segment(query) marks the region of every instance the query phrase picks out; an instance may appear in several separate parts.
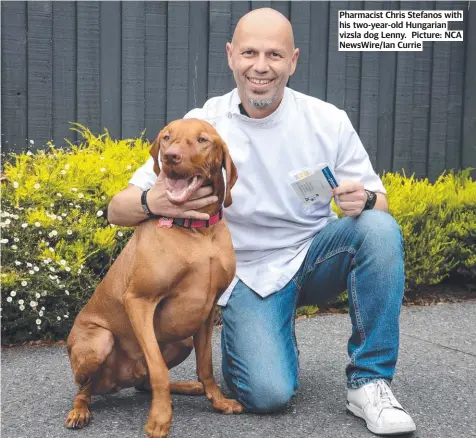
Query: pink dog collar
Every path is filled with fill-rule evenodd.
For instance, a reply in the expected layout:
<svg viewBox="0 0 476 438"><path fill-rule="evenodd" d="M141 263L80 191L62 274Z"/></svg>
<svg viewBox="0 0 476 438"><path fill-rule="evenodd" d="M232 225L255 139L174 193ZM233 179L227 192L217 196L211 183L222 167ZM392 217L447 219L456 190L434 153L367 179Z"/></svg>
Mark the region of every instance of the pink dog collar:
<svg viewBox="0 0 476 438"><path fill-rule="evenodd" d="M165 227L170 228L174 225L189 229L192 228L206 228L217 223L222 219L223 215L223 210L221 207L220 210L208 220L187 219L177 218L160 217L157 224L159 228Z"/></svg>

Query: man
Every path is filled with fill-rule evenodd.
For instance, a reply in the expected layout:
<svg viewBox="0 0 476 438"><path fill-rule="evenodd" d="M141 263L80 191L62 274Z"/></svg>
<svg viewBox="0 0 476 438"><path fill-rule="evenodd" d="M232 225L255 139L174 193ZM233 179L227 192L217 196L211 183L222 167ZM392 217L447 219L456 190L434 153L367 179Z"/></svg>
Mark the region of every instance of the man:
<svg viewBox="0 0 476 438"><path fill-rule="evenodd" d="M223 326L221 341L223 354L222 370L228 386L248 411L262 413L277 411L285 406L298 388L298 351L294 334L295 305L327 302L347 289L353 330L348 345L350 362L346 369L348 393L347 409L365 420L370 431L379 434L407 433L415 430L415 424L394 397L390 389L397 359L399 342L399 318L404 286L403 247L401 233L395 221L388 213L386 192L346 114L332 105L286 88L287 80L295 71L300 49L295 48L291 23L282 15L273 9L259 9L246 14L238 23L231 43L226 44L228 61L238 87L230 93L208 100L202 108L193 110L185 116L204 119L214 125L227 144L238 171L239 179L233 190L233 204L225 211L237 256L237 276L218 303L222 306ZM113 198L109 207L109 220L114 224L132 226L148 218L141 207L141 192L149 188L146 198L150 210L159 216L205 219L209 217L196 211L214 201L208 188L201 188L193 199L180 206L173 205L166 198L163 176L155 177L150 159L132 178L128 187ZM341 183L332 193L346 217L338 220L330 206L330 197L308 206L302 205L291 187L291 172L300 170L326 161Z"/></svg>

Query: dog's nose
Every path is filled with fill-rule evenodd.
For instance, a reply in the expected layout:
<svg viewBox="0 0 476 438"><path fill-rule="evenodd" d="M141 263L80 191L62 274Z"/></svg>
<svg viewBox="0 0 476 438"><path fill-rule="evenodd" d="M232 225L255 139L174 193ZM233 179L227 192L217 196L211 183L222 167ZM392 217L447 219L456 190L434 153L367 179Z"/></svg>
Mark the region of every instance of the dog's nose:
<svg viewBox="0 0 476 438"><path fill-rule="evenodd" d="M179 164L182 160L182 156L177 148L171 147L173 148L169 148L165 153L164 156L166 163L170 165L174 165Z"/></svg>

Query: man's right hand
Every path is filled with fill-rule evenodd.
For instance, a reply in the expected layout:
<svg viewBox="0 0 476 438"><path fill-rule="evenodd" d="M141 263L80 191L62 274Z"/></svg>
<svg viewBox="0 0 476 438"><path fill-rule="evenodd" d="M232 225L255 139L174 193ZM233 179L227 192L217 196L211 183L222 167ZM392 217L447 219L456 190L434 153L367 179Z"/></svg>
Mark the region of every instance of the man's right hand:
<svg viewBox="0 0 476 438"><path fill-rule="evenodd" d="M173 204L168 198L166 193L165 178L165 173L161 171L154 185L147 194L147 202L150 210L154 214L167 217L184 218L203 220L207 220L211 217L205 213L195 211L218 201L217 196L210 196L213 190L211 186L202 187L195 192L188 201L182 204Z"/></svg>

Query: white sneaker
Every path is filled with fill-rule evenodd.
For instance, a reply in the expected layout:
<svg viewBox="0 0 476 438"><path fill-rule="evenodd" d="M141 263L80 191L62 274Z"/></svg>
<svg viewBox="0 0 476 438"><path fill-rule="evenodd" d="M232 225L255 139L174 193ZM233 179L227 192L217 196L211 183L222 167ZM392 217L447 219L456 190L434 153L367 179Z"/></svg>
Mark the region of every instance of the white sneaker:
<svg viewBox="0 0 476 438"><path fill-rule="evenodd" d="M347 396L347 409L356 416L365 420L368 429L375 434L390 435L394 435L410 433L416 430L416 426L409 414L403 408L398 402L394 396L387 382L383 380L375 380L365 385L358 389L348 389Z"/></svg>

